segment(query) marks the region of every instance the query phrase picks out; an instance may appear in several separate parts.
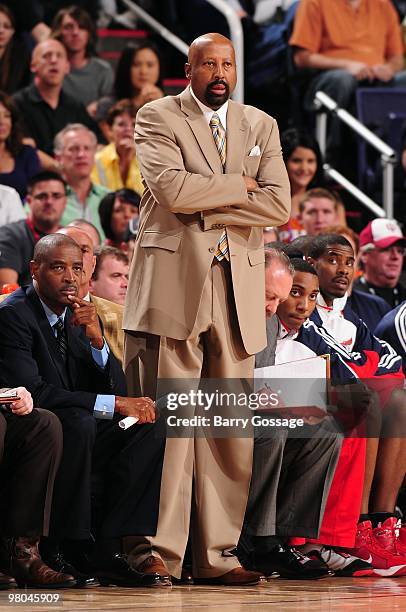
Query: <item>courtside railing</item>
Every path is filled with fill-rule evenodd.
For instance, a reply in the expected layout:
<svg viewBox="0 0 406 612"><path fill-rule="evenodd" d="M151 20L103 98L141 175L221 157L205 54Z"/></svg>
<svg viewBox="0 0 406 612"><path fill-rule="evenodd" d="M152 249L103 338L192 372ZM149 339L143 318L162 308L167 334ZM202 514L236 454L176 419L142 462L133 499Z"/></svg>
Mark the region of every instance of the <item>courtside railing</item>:
<svg viewBox="0 0 406 612"><path fill-rule="evenodd" d="M327 122L329 113L344 123L358 135L366 141L380 153L383 172L383 179L382 193L383 207L380 206L340 173L328 164L324 164L324 170L327 175L341 185L366 207L379 217L393 218L394 214L394 169L397 159L395 151L346 110L339 107L333 99L322 91L315 93L314 103L318 110L316 121L316 135L323 157L326 153L327 131Z"/></svg>

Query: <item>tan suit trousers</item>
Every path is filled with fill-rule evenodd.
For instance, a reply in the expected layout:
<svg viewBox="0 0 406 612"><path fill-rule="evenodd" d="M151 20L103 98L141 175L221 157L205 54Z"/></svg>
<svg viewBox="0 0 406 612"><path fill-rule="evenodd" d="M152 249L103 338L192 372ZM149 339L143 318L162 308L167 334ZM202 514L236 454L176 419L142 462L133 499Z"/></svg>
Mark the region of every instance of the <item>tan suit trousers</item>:
<svg viewBox="0 0 406 612"><path fill-rule="evenodd" d="M189 438L167 438L162 478L158 527L156 537L131 538L131 556L136 565L152 554L162 558L172 576L180 577L183 560L190 530L192 542L193 572L195 577L205 578L219 576L239 566L238 559L229 552L237 545L243 522L251 477L253 438L227 438L193 437L193 431ZM230 378L237 379L252 378L255 358L247 354L243 347L236 314L228 262L218 263L215 259L205 283L194 329L189 339L183 341L134 332L126 332L124 364L130 393L155 396L157 378L170 379ZM168 296L162 295L162 308Z"/></svg>

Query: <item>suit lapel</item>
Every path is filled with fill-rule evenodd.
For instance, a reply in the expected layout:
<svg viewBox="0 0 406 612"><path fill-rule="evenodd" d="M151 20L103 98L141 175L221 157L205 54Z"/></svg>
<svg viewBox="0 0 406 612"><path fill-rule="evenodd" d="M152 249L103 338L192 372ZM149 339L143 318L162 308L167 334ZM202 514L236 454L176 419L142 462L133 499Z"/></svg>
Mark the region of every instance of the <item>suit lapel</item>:
<svg viewBox="0 0 406 612"><path fill-rule="evenodd" d="M203 154L214 174L220 174L223 172L220 157L215 143L209 127L204 116L191 95L188 87L180 96L181 108L182 112L186 115L186 121L190 127Z"/></svg>
<svg viewBox="0 0 406 612"><path fill-rule="evenodd" d="M227 114L227 143L226 166L226 173L241 173L242 169L242 164L246 149L246 145L249 134L249 125L244 113L244 109L242 105L236 104L230 99Z"/></svg>
<svg viewBox="0 0 406 612"><path fill-rule="evenodd" d="M35 313L35 317L37 321L42 334L45 340L52 360L56 368L65 387L69 389L69 382L67 369L60 353L55 335L50 325L40 301L33 287L30 287L27 291L27 296Z"/></svg>

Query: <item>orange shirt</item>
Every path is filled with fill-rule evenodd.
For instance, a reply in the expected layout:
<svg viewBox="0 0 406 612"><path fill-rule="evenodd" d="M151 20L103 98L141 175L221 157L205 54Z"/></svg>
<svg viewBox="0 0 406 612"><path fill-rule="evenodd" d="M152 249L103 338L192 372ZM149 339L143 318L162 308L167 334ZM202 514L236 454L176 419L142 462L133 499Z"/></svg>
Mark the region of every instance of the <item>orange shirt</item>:
<svg viewBox="0 0 406 612"><path fill-rule="evenodd" d="M404 48L398 16L390 0L361 0L358 10L354 10L346 0L302 0L299 4L295 19L293 32L289 42L291 45L303 48L313 53L319 53L332 58L345 59L363 62L368 65L381 64L394 56L403 55Z"/></svg>
<svg viewBox="0 0 406 612"><path fill-rule="evenodd" d="M298 217L291 217L288 222L284 224L278 228L279 236L279 241L286 243L290 243L298 237L306 234L306 233Z"/></svg>

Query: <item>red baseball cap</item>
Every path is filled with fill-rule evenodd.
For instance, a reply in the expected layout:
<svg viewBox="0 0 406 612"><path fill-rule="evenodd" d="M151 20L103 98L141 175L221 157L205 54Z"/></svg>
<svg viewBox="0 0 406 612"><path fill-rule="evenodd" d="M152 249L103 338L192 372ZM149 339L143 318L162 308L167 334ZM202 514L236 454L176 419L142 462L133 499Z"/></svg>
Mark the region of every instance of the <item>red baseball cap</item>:
<svg viewBox="0 0 406 612"><path fill-rule="evenodd" d="M395 220L383 218L377 218L370 222L361 232L359 237L360 243L360 248L366 250L374 248L387 248L398 242L403 242L406 246L406 237L403 236L401 228Z"/></svg>

